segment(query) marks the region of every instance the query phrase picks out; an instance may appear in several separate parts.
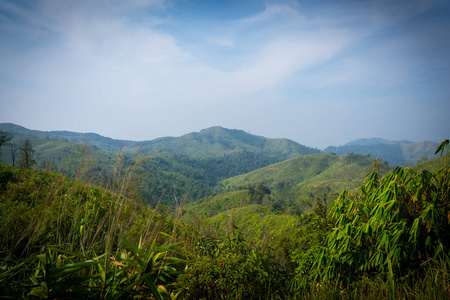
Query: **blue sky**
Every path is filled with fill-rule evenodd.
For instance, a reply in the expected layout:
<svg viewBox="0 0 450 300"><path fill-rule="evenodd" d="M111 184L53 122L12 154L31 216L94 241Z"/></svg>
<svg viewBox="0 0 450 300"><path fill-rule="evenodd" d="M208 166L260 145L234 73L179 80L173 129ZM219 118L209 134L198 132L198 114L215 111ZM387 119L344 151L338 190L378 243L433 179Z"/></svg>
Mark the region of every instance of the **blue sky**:
<svg viewBox="0 0 450 300"><path fill-rule="evenodd" d="M0 1L0 122L11 122L36 130L67 130L79 132L93 132L116 139L147 140L165 136L177 136L217 125L268 137L286 137L308 146L323 148L330 145L340 145L357 138L378 137L394 140L408 139L414 141L432 140L438 142L450 137L450 3L442 0L309 1L246 1L134 0L64 1L56 0Z"/></svg>

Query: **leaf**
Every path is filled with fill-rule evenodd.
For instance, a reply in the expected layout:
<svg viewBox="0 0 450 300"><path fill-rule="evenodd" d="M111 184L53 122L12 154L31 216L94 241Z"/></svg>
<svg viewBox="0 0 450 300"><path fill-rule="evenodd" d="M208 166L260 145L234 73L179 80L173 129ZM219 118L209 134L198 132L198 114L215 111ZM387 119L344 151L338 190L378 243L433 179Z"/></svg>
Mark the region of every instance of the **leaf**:
<svg viewBox="0 0 450 300"><path fill-rule="evenodd" d="M95 265L100 264L100 262L95 260L88 260L88 261L73 263L64 265L60 267L51 269L50 278L55 279L57 279L63 277L69 276L74 273L81 269Z"/></svg>
<svg viewBox="0 0 450 300"><path fill-rule="evenodd" d="M448 149L449 145L449 140L447 139L445 140L439 144L435 152L435 156L438 152L441 152L441 156L444 151L446 146Z"/></svg>
<svg viewBox="0 0 450 300"><path fill-rule="evenodd" d="M409 240L411 241L412 239L412 237L414 237L413 241L415 242L417 241L417 237L419 233L420 219L421 218L416 218L414 221L409 233L411 235Z"/></svg>
<svg viewBox="0 0 450 300"><path fill-rule="evenodd" d="M47 298L48 292L47 284L45 282L41 282L41 285L32 289L29 294L31 296L35 296L41 298Z"/></svg>
<svg viewBox="0 0 450 300"><path fill-rule="evenodd" d="M392 265L392 263L389 257L387 258L388 272L388 280L390 287L390 291L392 294L392 296L395 292L394 283L394 275Z"/></svg>

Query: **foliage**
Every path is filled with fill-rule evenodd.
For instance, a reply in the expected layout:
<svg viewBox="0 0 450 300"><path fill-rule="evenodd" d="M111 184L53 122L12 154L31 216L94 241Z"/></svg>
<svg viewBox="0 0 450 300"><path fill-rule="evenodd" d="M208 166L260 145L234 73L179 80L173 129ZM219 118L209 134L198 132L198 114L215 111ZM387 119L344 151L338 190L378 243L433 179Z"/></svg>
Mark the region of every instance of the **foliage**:
<svg viewBox="0 0 450 300"><path fill-rule="evenodd" d="M40 172L29 169L17 169L0 164L0 296L19 298L32 296L56 299L68 297L82 298L113 299L151 295L157 299L165 299L171 286L184 263L173 254L179 253L176 244L170 242L172 238L162 234L162 230L172 231L174 223L162 216L132 200L124 198L120 193L126 184L118 179L116 186L121 187L114 192L81 183L69 178L49 172Z"/></svg>
<svg viewBox="0 0 450 300"><path fill-rule="evenodd" d="M330 211L331 216L336 222L336 227L328 234L324 243L317 255L317 260L312 269L312 278L320 278L324 280L337 280L351 282L366 276L380 275L391 281L408 276L415 272L425 272L428 260L447 260L450 248L450 197L450 171L444 168L435 173L424 171L418 173L399 167L381 179L375 170L368 175L366 184L362 186L353 195L345 190L333 204Z"/></svg>
<svg viewBox="0 0 450 300"><path fill-rule="evenodd" d="M450 144L448 139L447 139L440 143L436 150L435 154L441 152L441 157L444 152L445 152L444 165L444 169L446 164L446 159L448 152L449 154L450 148Z"/></svg>
<svg viewBox="0 0 450 300"><path fill-rule="evenodd" d="M3 193L6 189L9 182L15 182L18 180L19 174L20 173L18 169L12 168L4 164L0 164L0 192Z"/></svg>
<svg viewBox="0 0 450 300"><path fill-rule="evenodd" d="M282 267L269 253L256 250L248 250L242 237L236 231L232 236L223 241L217 241L207 237L204 237L198 242L196 250L197 258L191 263L187 265L185 274L181 275L178 279L180 286L180 296L184 299L264 299L269 295L281 297L286 294L287 290L283 286L286 275Z"/></svg>
<svg viewBox="0 0 450 300"><path fill-rule="evenodd" d="M175 249L173 244L160 247L152 246L148 249L142 249L123 238L122 239L126 246L117 251L117 256L108 257L108 252L96 257L95 252L87 252L78 254L55 246L45 246L42 251L31 256L26 260L14 266L11 259L3 263L3 268L0 277L0 295L16 298L20 298L32 296L49 299L77 298L90 299L125 299L135 297L147 297L151 295L156 299L167 299L170 295L167 290L179 273L175 267L185 262L170 255Z"/></svg>
<svg viewBox="0 0 450 300"><path fill-rule="evenodd" d="M297 280L308 275L315 260L315 255L326 236L334 226L333 220L328 215L328 206L329 204L326 197L322 199L318 199L316 208L315 206L312 213L305 213L300 216L300 225L294 234L283 237L280 241L279 245L283 250L286 262L292 270L294 267L297 275Z"/></svg>

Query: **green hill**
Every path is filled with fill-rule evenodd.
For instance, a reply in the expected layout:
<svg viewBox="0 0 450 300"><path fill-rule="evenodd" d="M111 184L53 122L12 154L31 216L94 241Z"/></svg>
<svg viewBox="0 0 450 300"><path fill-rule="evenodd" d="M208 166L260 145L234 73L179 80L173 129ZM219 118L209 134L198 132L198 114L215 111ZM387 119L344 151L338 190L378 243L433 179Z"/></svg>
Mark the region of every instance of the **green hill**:
<svg viewBox="0 0 450 300"><path fill-rule="evenodd" d="M405 160L408 164L413 165L417 164L420 159L427 159L425 160L437 158L438 156L434 154L438 145L438 143L427 141L423 142L411 143L400 144L401 149Z"/></svg>
<svg viewBox="0 0 450 300"><path fill-rule="evenodd" d="M171 153L184 154L194 158L215 157L242 151L248 152L259 153L269 156L276 156L285 158L314 153L319 153L319 150L307 147L290 140L284 139L269 139L264 137L252 135L240 130L228 129L216 126L196 132L190 133L177 138L164 138L143 142L142 147L142 152L162 152L166 151Z"/></svg>
<svg viewBox="0 0 450 300"><path fill-rule="evenodd" d="M272 191L272 195L276 198L283 199L289 203L294 203L300 201L309 204L318 197L327 196L335 196L345 189L352 189L357 187L362 183L365 176L372 168L373 159L369 157L357 154L350 154L343 156L339 156L331 154L313 154L294 158L253 171L249 173L226 179L221 182L221 187L225 190L229 190L259 184L266 186ZM382 171L386 171L386 167L382 165Z"/></svg>
<svg viewBox="0 0 450 300"><path fill-rule="evenodd" d="M13 158L11 154L11 149L16 149L14 163L17 167L20 157L20 153L19 148L24 140L28 139L35 151L33 157L36 162L35 169L48 170L67 175L80 180L87 181L94 180L94 184L101 184L102 177L106 177L107 173L111 172L115 163L116 153L99 149L99 148L79 143L72 143L64 139L46 136L29 131L21 131L11 134L12 138L8 145L3 145L1 152L2 161L10 165L13 165Z"/></svg>
<svg viewBox="0 0 450 300"><path fill-rule="evenodd" d="M73 243L74 250L84 242L86 247L104 243L104 236L110 226L117 226L117 224L105 223L105 219L115 215L109 210L114 210L118 222L122 225L118 230L124 235L125 234L135 242L139 241L139 235L143 232L145 224L154 212L134 199L123 197L126 191L123 187L127 178L119 178L116 185L111 185L109 190L83 183L71 178L51 172L14 168L0 163L0 252L10 249L20 255L24 247L32 249L35 243L39 245L45 241L50 244L59 243ZM85 234L90 236L87 240L76 239L77 234ZM0 254L0 260L4 257Z"/></svg>
<svg viewBox="0 0 450 300"><path fill-rule="evenodd" d="M445 155L438 157L418 164L411 167L412 170L416 172L423 171L421 170L426 170L430 172L436 172L439 170L444 167ZM446 168L450 168L450 156L447 156L446 162Z"/></svg>

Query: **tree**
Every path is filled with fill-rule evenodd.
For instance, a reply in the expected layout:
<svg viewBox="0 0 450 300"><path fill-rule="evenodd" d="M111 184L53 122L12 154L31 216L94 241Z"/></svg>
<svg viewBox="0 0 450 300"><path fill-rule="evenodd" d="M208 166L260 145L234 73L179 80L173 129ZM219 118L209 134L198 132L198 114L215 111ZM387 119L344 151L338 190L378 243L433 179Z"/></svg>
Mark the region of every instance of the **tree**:
<svg viewBox="0 0 450 300"><path fill-rule="evenodd" d="M32 147L31 142L27 139L25 139L19 149L21 154L20 159L20 166L22 167L29 168L35 164L37 162L33 159L33 155L35 151Z"/></svg>
<svg viewBox="0 0 450 300"><path fill-rule="evenodd" d="M9 142L12 138L12 137L9 132L0 131L0 159L1 157L1 148L5 143Z"/></svg>
<svg viewBox="0 0 450 300"><path fill-rule="evenodd" d="M11 143L10 145L9 143L10 147L10 151L12 163L12 167L14 167L15 166L16 152L20 149L16 147L18 146L16 145Z"/></svg>

